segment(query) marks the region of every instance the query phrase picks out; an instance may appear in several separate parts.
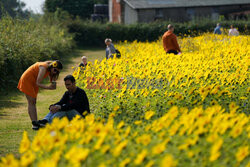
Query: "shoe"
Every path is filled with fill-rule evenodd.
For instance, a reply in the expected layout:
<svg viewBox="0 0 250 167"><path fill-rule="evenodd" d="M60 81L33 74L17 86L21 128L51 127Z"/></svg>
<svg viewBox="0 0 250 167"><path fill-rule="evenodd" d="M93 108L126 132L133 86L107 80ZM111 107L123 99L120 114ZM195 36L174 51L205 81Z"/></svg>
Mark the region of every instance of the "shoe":
<svg viewBox="0 0 250 167"><path fill-rule="evenodd" d="M38 121L32 121L32 129L35 130L39 130L39 126L40 127L38 123Z"/></svg>
<svg viewBox="0 0 250 167"><path fill-rule="evenodd" d="M46 119L42 119L44 120L38 120L38 123L40 127L45 127L48 122Z"/></svg>

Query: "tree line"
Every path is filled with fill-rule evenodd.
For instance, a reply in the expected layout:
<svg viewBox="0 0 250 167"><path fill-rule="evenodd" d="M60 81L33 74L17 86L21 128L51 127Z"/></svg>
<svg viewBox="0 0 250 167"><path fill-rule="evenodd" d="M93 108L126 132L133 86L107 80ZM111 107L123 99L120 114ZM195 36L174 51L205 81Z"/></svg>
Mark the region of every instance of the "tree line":
<svg viewBox="0 0 250 167"><path fill-rule="evenodd" d="M0 19L3 15L7 15L6 14L12 17L28 18L30 15L30 11L29 11L26 9L24 9L26 5L25 3L18 0L1 0L0 3Z"/></svg>
<svg viewBox="0 0 250 167"><path fill-rule="evenodd" d="M43 5L43 10L45 14L50 13L54 13L59 10L67 12L67 13L75 18L78 16L82 19L86 19L90 18L90 15L93 14L94 8L94 4L108 4L108 0L75 0L71 1L65 0L45 0L44 7ZM4 15L6 14L12 17L26 18L30 17L33 12L26 9L24 9L26 5L25 3L19 0L1 0L0 3L0 18Z"/></svg>
<svg viewBox="0 0 250 167"><path fill-rule="evenodd" d="M67 12L74 17L78 16L83 19L91 18L90 17L90 15L93 14L94 8L94 4L108 4L108 0L74 0L70 1L66 0L46 0L45 3L44 7L45 13L49 12L50 13L54 13L59 9L60 9Z"/></svg>

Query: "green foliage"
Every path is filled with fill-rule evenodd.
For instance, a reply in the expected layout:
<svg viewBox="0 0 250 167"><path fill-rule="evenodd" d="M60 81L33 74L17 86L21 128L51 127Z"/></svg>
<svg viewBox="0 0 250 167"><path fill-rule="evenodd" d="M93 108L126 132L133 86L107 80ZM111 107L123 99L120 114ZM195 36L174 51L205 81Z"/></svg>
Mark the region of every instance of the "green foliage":
<svg viewBox="0 0 250 167"><path fill-rule="evenodd" d="M24 10L25 5L26 6L24 2L21 2L17 0L1 0L0 3L0 17L1 19L2 15L6 14L12 17L14 17L29 18L27 17L31 14L30 13L28 10Z"/></svg>
<svg viewBox="0 0 250 167"><path fill-rule="evenodd" d="M52 59L58 59L62 56L64 56L71 51L72 47L72 36L67 33L65 29L60 28L60 27L55 25L49 26L40 21L37 22L33 20L23 20L13 19L9 17L3 17L0 23L0 30L1 34L0 39L0 81L1 79L0 86L1 88L16 84L21 75L29 66L35 62L47 60Z"/></svg>
<svg viewBox="0 0 250 167"><path fill-rule="evenodd" d="M73 17L79 16L82 18L90 18L90 15L94 13L93 12L94 4L103 3L107 4L109 2L106 0L76 0L72 1L60 0L46 0L45 3L45 12L54 13L56 12L58 8L68 12L69 14L75 16Z"/></svg>
<svg viewBox="0 0 250 167"><path fill-rule="evenodd" d="M144 23L132 24L133 25L113 24L111 23L103 24L96 22L84 21L77 19L68 24L69 32L75 34L75 40L80 46L85 45L83 46L90 45L97 45L102 46L105 38L110 38L114 41L135 41L133 40L142 41L154 41L160 38L167 29L167 25L170 23L175 26L175 33L179 36L196 36L202 33L207 32L213 32L217 22L206 19L192 21L185 23L158 22L148 24ZM238 20L240 21L222 21L221 23L223 28L229 29L231 24L238 28L239 32L242 34L249 34L250 21Z"/></svg>
<svg viewBox="0 0 250 167"><path fill-rule="evenodd" d="M57 8L57 10L53 13L45 13L41 18L42 21L48 25L57 25L64 28L67 28L67 25L70 24L73 18L72 17L68 12L63 10L59 8Z"/></svg>

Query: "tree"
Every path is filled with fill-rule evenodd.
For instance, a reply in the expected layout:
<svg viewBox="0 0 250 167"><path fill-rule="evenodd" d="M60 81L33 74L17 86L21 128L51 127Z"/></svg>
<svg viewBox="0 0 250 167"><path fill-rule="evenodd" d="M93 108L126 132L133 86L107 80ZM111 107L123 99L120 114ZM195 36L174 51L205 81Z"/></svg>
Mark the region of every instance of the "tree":
<svg viewBox="0 0 250 167"><path fill-rule="evenodd" d="M74 16L74 17L79 16L82 18L90 18L90 15L93 14L94 6L94 4L98 4L102 3L103 4L107 4L108 2L108 0L45 0L45 13L48 12L54 13L57 9L58 8L59 8L66 11L70 14Z"/></svg>
<svg viewBox="0 0 250 167"><path fill-rule="evenodd" d="M12 17L16 17L19 16L17 17L27 18L29 16L30 12L28 10L24 10L24 8L26 5L25 3L20 1L21 0L1 0L0 3L0 18L3 14L7 14Z"/></svg>

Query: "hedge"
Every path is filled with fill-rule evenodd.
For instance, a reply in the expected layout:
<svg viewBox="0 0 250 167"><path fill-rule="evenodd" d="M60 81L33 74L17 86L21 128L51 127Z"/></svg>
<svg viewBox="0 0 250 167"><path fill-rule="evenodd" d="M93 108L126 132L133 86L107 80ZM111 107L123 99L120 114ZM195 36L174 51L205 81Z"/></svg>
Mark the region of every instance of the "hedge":
<svg viewBox="0 0 250 167"><path fill-rule="evenodd" d="M76 41L79 46L93 46L91 45L104 46L104 38L110 38L114 41L135 41L133 40L142 41L154 41L160 38L167 29L167 25L171 23L175 26L175 33L179 36L184 36L188 35L195 36L205 32L212 32L217 24L217 21L213 21L205 19L197 21L193 21L185 23L158 22L146 24L147 23L141 23L129 25L108 23L103 24L96 22L85 21L79 20L74 20L68 24L69 32L75 34L74 40ZM239 20L237 21L221 21L222 27L228 30L231 24L237 27L241 34L249 34L250 21Z"/></svg>

